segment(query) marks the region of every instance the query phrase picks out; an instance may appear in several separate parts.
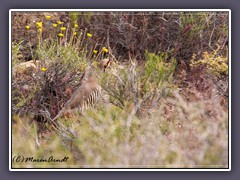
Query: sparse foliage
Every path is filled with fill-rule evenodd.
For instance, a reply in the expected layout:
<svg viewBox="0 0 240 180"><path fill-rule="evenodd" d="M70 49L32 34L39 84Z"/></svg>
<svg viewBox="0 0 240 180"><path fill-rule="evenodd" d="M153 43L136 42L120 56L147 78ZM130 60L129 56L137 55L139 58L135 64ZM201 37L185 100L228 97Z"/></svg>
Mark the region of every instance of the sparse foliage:
<svg viewBox="0 0 240 180"><path fill-rule="evenodd" d="M46 158L52 155L57 157L68 156L70 160L64 164L54 164L54 167L75 168L100 167L132 167L177 168L182 167L197 168L206 167L227 168L228 162L228 93L225 89L220 92L219 81L228 86L228 14L224 12L113 12L60 12L58 13L36 13L37 21L33 20L33 14L13 13L14 32L18 29L24 29L17 35L13 33L12 52L12 143L13 155L20 153L24 156L32 156L36 158ZM71 95L82 82L84 76L89 67L97 68L97 62L104 58L109 58L111 63L104 73L97 73L98 80L107 97L107 101L100 101L94 108L86 110L81 114L73 114L69 117L58 118L55 123L59 123L64 130L52 128L51 120L62 108ZM53 167L51 163L40 164L36 163L20 164L14 163L13 167L26 167L30 168ZM224 101L214 95L224 96ZM32 60L23 64L21 60ZM22 20L26 24L19 24Z"/></svg>

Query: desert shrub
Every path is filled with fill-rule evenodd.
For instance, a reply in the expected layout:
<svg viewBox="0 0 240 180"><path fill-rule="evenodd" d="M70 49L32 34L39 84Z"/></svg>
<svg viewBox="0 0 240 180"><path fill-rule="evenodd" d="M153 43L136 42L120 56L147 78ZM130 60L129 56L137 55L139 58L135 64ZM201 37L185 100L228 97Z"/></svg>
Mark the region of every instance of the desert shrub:
<svg viewBox="0 0 240 180"><path fill-rule="evenodd" d="M56 115L56 114L69 97L69 93L67 96L67 91L72 91L78 86L81 81L81 78L83 74L83 71L79 71L79 69L74 69L71 63L67 65L60 61L50 63L46 69L44 66L40 66L32 76L22 77L21 79L17 78L12 81L14 81L12 89L13 93L13 109L15 113L19 112L23 112L27 113L32 116L36 115L41 114L41 110L42 111L48 110L52 116Z"/></svg>
<svg viewBox="0 0 240 180"><path fill-rule="evenodd" d="M12 65L14 66L20 62L19 59L22 59L22 55L20 51L21 45L22 42L16 43L18 42L12 42L12 60L13 58Z"/></svg>
<svg viewBox="0 0 240 180"><path fill-rule="evenodd" d="M123 108L126 106L130 106L135 109L136 112L140 112L142 108L142 110L146 112L153 107L157 106L159 100L163 97L168 93L169 89L173 88L173 78L172 78L176 65L176 60L172 58L170 62L164 62L166 54L162 53L157 54L146 52L146 63L142 66L137 66L136 61L123 66L115 64L112 65L111 69L106 72L103 76L101 84L104 89L110 96L110 101L118 107Z"/></svg>
<svg viewBox="0 0 240 180"><path fill-rule="evenodd" d="M217 52L225 56L226 56L228 33L228 15L224 13L212 12L198 12L192 13L186 12L182 12L179 19L180 23L179 33L180 35L178 40L180 48L178 55L178 57L185 60L189 64L191 64L189 60L194 53L200 56L202 52L207 51L211 51L217 48L218 43L221 47L221 51Z"/></svg>
<svg viewBox="0 0 240 180"><path fill-rule="evenodd" d="M45 13L31 13L27 14L18 12L13 14L13 22L17 25L13 27L13 40L18 42L23 40L23 46L26 46L28 54L23 54L23 59L29 59L29 49L32 48L35 52L38 41L37 35L38 30L31 21L43 22L43 26L51 30L49 31L43 28L42 32L43 40L54 37L53 33L62 33L59 29L53 27L52 23L57 24L59 17L63 24L58 26L63 26L67 28L66 32L72 28L76 22L78 26L74 28L77 33L88 31L93 35L92 39L97 43L96 48L98 51L103 47L111 47L113 55L121 60L129 59L129 56L140 61L144 59L145 50L147 49L151 52L157 53L159 50L163 52L172 52L171 57L175 57L179 59L183 59L188 65L190 59L195 52L198 56L200 52L210 51L216 48L216 44L218 44L222 47L221 54L226 56L226 50L228 42L228 14L225 12L66 12L52 13L51 19L45 19ZM24 30L26 25L30 26L29 32L27 34ZM25 42L29 41L29 37L32 45L28 48ZM71 36L65 36L68 42ZM158 26L153 26L153 24L158 24ZM25 52L24 48L22 51Z"/></svg>
<svg viewBox="0 0 240 180"><path fill-rule="evenodd" d="M223 108L220 101L210 95L202 98L204 86L202 79L210 86L211 82L208 75L214 76L213 80L220 80L228 77L227 63L227 13L198 13L134 12L128 13L112 12L74 13L64 13L63 17L66 21L48 18L40 13L37 23L31 24L29 28L24 26L24 43L13 41L13 69L22 58L21 47L27 42L34 65L25 73L13 77L12 87L13 141L13 156L21 152L25 156L31 155L37 158L47 158L51 155L62 157L63 154L70 157L69 161L63 164L55 164L55 167L174 167L188 167L192 168L207 167L228 167L228 115L227 110ZM97 61L105 57L111 57L111 66L103 73L99 73L98 77L102 87L110 100L106 102L99 102L95 108L84 111L81 115L75 113L70 117L59 118L57 121L62 129L54 128L49 126L39 127L40 122L47 122L57 114L80 83L90 65L97 66ZM180 91L176 68L180 63L188 67L183 70L189 86L182 86ZM20 164L14 163L13 167L52 167L54 164L46 163L39 164L29 162ZM185 98L184 95L191 96L189 89L195 90L193 98ZM194 81L199 82L195 89ZM36 39L35 45L32 39ZM219 48L215 42L219 42ZM192 66L188 66L190 61Z"/></svg>
<svg viewBox="0 0 240 180"><path fill-rule="evenodd" d="M192 54L215 49L218 42L222 48L221 53L226 55L227 42L228 36L228 14L224 12L145 12L93 12L90 20L86 20L82 14L78 16L79 27L83 29L88 28L99 38L99 42L104 38L109 38L109 46L112 48L114 56L120 59L129 59L129 56L138 60L143 60L145 51L147 49L151 52L157 53L159 50L165 52L172 52L171 57L176 57L185 60L187 64L190 64L189 60L192 56ZM151 26L154 24L158 24L158 26Z"/></svg>
<svg viewBox="0 0 240 180"><path fill-rule="evenodd" d="M204 52L201 57L197 60L195 53L192 58L190 66L192 67L194 73L197 70L201 69L202 73L201 78L205 80L205 79L209 79L210 80L215 84L216 88L220 95L225 96L223 97L228 98L228 57L226 56L220 55L219 51L220 51L221 46L217 46L217 48L211 52Z"/></svg>
<svg viewBox="0 0 240 180"><path fill-rule="evenodd" d="M213 167L217 168L222 167L227 167L228 161L228 145L227 141L228 127L228 116L219 103L213 102L209 100L200 102L186 102L179 93L173 92L171 97L167 97L165 101L160 104L159 108L154 108L148 116L140 119L134 116L129 126L127 120L130 115L126 110L128 107L121 109L112 105L99 104L97 109L89 110L85 111L82 116L75 116L62 121L74 133L76 137L71 143L62 145L63 141L60 137L53 134L47 136L38 148L35 147L36 135L36 129L33 125L29 126L26 121L26 118L19 118L17 122L13 127L13 155L17 154L21 152L26 156L30 154L35 157L47 158L51 155L62 158L62 154L69 157L69 161L65 163L55 165L54 167L70 167L74 168L79 167L85 168L94 167L121 167L125 168L130 167L159 167L166 168L173 167L177 168L182 167L190 168ZM41 165L29 162L20 164L21 167L38 167ZM40 167L50 167L52 163L43 163ZM19 167L19 164L14 162L13 167ZM19 137L25 139L19 144ZM208 113L210 109L213 113ZM214 105L209 106L212 102Z"/></svg>
<svg viewBox="0 0 240 180"><path fill-rule="evenodd" d="M37 40L36 49L31 49L31 53L33 58L33 62L31 65L34 69L24 69L25 75L23 74L13 77L13 109L15 113L24 112L33 115L39 115L43 111L49 112L52 118L58 112L74 90L80 84L86 70L90 65L107 55L108 51L107 47L103 47L98 51L95 49L97 42L93 40L92 35L87 30L83 31L78 31L78 26L76 23L76 17L73 13L71 24L65 24L61 21L52 21L50 16L43 16L43 20L35 22L34 27L28 25L24 30L27 36L30 45L32 48L31 35L31 30L34 29L37 31L36 36ZM13 62L19 60L18 54L21 53L20 49L21 43L13 42ZM15 65L14 63L13 68L14 70ZM18 75L21 72L17 72Z"/></svg>
<svg viewBox="0 0 240 180"><path fill-rule="evenodd" d="M211 53L205 52L203 54L201 59L196 60L196 55L194 54L191 60L191 66L197 67L202 65L206 67L206 71L210 74L217 77L223 77L228 75L228 57L226 57L219 55L219 51L220 47L219 45L218 48L212 52Z"/></svg>

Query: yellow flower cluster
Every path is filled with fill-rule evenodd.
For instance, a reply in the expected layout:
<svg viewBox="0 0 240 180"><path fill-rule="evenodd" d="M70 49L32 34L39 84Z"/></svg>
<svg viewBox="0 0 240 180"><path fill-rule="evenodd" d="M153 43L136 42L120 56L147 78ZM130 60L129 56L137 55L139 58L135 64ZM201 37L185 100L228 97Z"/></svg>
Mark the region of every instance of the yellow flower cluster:
<svg viewBox="0 0 240 180"><path fill-rule="evenodd" d="M28 25L24 27L28 30L30 29L30 26Z"/></svg>
<svg viewBox="0 0 240 180"><path fill-rule="evenodd" d="M92 34L88 33L87 32L87 36L91 38L92 36Z"/></svg>
<svg viewBox="0 0 240 180"><path fill-rule="evenodd" d="M42 28L42 22L36 22L36 26L39 28Z"/></svg>
<svg viewBox="0 0 240 180"><path fill-rule="evenodd" d="M63 37L65 35L61 33L58 34L59 37Z"/></svg>
<svg viewBox="0 0 240 180"><path fill-rule="evenodd" d="M62 31L66 30L66 27L62 27L60 28Z"/></svg>
<svg viewBox="0 0 240 180"><path fill-rule="evenodd" d="M105 47L103 47L102 50L107 53L108 53L108 49Z"/></svg>
<svg viewBox="0 0 240 180"><path fill-rule="evenodd" d="M56 27L59 25L54 23L53 26L53 27L57 28Z"/></svg>
<svg viewBox="0 0 240 180"><path fill-rule="evenodd" d="M78 24L74 24L74 28L78 28Z"/></svg>
<svg viewBox="0 0 240 180"><path fill-rule="evenodd" d="M63 22L59 21L56 22L59 24L63 24Z"/></svg>
<svg viewBox="0 0 240 180"><path fill-rule="evenodd" d="M229 58L218 55L217 54L219 50L219 47L211 53L205 52L203 54L201 59L197 60L196 61L196 56L194 53L192 57L190 66L195 67L201 65L205 65L208 71L212 74L217 75L215 76L219 76L222 74L227 74L228 72L228 59Z"/></svg>
<svg viewBox="0 0 240 180"><path fill-rule="evenodd" d="M43 29L43 25L42 22L36 22L36 25L38 29L38 33L39 31L41 33Z"/></svg>
<svg viewBox="0 0 240 180"><path fill-rule="evenodd" d="M43 67L40 69L44 72L48 69Z"/></svg>
<svg viewBox="0 0 240 180"><path fill-rule="evenodd" d="M45 19L50 19L52 17L49 15L44 16L47 18Z"/></svg>

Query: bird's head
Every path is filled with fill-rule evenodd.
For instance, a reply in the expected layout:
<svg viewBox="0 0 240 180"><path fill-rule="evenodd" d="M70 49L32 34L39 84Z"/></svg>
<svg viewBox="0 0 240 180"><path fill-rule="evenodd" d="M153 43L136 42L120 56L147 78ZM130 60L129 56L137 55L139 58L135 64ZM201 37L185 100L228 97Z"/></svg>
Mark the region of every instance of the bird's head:
<svg viewBox="0 0 240 180"><path fill-rule="evenodd" d="M109 65L110 67L111 61L110 59L109 59L102 59L98 64L98 68L104 72L105 72L106 69Z"/></svg>
<svg viewBox="0 0 240 180"><path fill-rule="evenodd" d="M97 78L97 79L101 76L103 75L106 70L106 68L110 66L111 62L111 60L109 59L103 59L99 61L100 62L95 61L85 70L86 74L85 72L84 78L89 80Z"/></svg>

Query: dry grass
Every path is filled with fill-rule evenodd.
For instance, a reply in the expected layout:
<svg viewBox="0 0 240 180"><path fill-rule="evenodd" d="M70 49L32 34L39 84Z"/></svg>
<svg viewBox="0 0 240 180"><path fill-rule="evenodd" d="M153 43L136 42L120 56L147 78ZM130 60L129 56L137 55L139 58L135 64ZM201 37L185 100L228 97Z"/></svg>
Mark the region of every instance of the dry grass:
<svg viewBox="0 0 240 180"><path fill-rule="evenodd" d="M26 69L26 74L22 72L13 77L12 88L12 148L13 168L86 168L90 167L99 168L127 168L131 167L158 168L228 168L228 96L226 90L228 86L227 63L224 67L224 74L220 73L221 79L226 86L222 92L219 83L214 83L214 73L208 72L205 66L197 64L195 69L189 66L190 59L195 51L201 50L195 60L201 59L201 54L206 50L213 50L220 39L226 40L221 44L220 51L221 57L225 57L227 62L227 25L223 27L221 25L226 23L228 15L219 13L187 14L181 13L156 16L149 14L131 14L126 16L126 25L132 24L130 29L120 26L117 32L113 31L116 24L112 24L113 29L108 32L93 29L97 27L104 27L107 19L120 21L123 16L119 14L115 15L110 13L98 21L98 16L90 13L84 16L71 15L73 22L66 22L56 28L51 27L55 20L47 20L42 14L40 19L43 23L43 32L31 22L31 27L36 33L37 43L35 49L30 49L33 62L40 62L33 70ZM96 65L97 61L108 56L113 60L111 66L103 75L99 76L101 84L108 98L99 102L94 108L86 110L83 114L73 114L69 117L63 117L57 121L67 130L54 128L49 119L57 114L81 81L82 76L90 64ZM13 56L12 61L13 68L19 64L23 54L20 50L23 43L12 43ZM26 158L45 160L52 156L56 159L69 158L64 162L34 162L29 159L25 162ZM115 44L110 41L114 32L117 34L123 30L125 38L117 40ZM148 24L161 21L162 30L158 35L159 28L148 29ZM133 27L143 25L144 28L134 35ZM90 29L80 29L72 25L78 21L79 25L89 27ZM58 28L66 25L63 37L58 37L57 33L64 32ZM30 37L32 31L26 31L26 39L32 44ZM194 41L195 37L199 37L199 32L203 32L203 39ZM24 161L16 162L19 156ZM205 21L210 23L206 30ZM49 40L43 37L49 33ZM92 33L93 37L89 37L86 33ZM124 49L119 44L126 46L128 50ZM182 42L173 43L176 39ZM124 57L125 62L118 60ZM208 43L202 44L206 38ZM169 36L170 30L174 36ZM212 30L212 26L217 28ZM197 45L202 45L200 49ZM107 47L107 51L102 50ZM203 59L208 62L208 58Z"/></svg>
<svg viewBox="0 0 240 180"><path fill-rule="evenodd" d="M96 109L85 112L83 116L77 116L67 119L62 119L62 121L76 136L71 143L64 143L64 138L53 133L47 132L44 133L45 137L40 139L41 143L40 147L36 148L36 128L33 123L29 125L25 118L18 118L17 123L13 125L13 155L32 156L38 158L47 158L52 155L56 157L70 156L69 162L57 164L63 167L80 167L84 168L89 167L125 167L123 168L131 167L194 168L226 168L228 164L228 114L222 107L219 102L213 102L210 100L194 102L186 102L179 93L173 93L172 97L166 98L160 104L159 108L152 109L148 116L140 119L134 116L130 126L127 126L127 119L129 115L127 108L123 110L113 105L99 105ZM23 163L21 167L57 167L44 162L42 166L38 163ZM19 167L19 163L15 163L12 167Z"/></svg>

